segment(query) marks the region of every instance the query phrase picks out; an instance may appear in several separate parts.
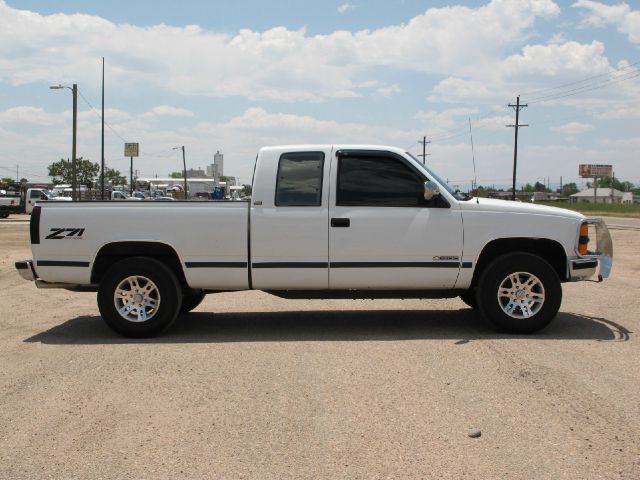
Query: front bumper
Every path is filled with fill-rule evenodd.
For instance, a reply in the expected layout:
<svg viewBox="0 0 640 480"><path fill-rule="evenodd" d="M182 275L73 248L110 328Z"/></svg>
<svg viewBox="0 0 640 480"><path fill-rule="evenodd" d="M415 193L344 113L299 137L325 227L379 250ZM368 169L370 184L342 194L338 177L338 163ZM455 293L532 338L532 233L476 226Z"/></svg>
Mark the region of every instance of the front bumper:
<svg viewBox="0 0 640 480"><path fill-rule="evenodd" d="M611 272L613 260L613 246L610 234L603 219L599 218L587 218L585 222L595 229L595 245L588 245L594 249L589 251L586 255L581 255L574 257L568 258L568 277L570 281L575 281L588 280L597 275L598 282L608 278Z"/></svg>

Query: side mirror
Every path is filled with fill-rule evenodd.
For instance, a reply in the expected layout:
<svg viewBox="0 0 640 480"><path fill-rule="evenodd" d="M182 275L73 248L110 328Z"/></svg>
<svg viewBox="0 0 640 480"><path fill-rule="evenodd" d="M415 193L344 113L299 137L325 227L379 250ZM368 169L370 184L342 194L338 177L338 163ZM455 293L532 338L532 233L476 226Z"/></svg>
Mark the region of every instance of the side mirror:
<svg viewBox="0 0 640 480"><path fill-rule="evenodd" d="M424 184L424 196L425 200L429 201L440 195L440 192L438 186L435 182L431 181L426 181Z"/></svg>

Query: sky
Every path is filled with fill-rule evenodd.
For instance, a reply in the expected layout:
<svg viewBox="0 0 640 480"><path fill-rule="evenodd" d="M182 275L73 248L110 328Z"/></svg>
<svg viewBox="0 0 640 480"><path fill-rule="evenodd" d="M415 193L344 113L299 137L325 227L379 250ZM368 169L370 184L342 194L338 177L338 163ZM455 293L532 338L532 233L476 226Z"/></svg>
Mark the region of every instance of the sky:
<svg viewBox="0 0 640 480"><path fill-rule="evenodd" d="M182 168L181 152L172 148L185 145L187 168L206 168L217 150L225 155L225 175L237 176L241 183L250 183L258 148L269 145L322 143L393 145L419 155L426 136L428 165L460 190L468 189L474 176L473 156L479 185L507 186L511 183L514 131L515 111L510 106L519 94L526 107L521 110L518 149L518 185L540 181L556 189L560 183L578 182L579 163L612 164L617 178L640 184L638 121L640 117L640 3L632 2L525 0L445 1L390 0L382 1L296 1L290 0L182 1L0 0L0 177L25 177L33 181L48 181L46 165L71 155L72 97L70 90L50 90L49 86L78 84L78 155L99 163L102 57L105 61L105 159L107 166L128 173L129 159L124 157L124 142L139 142L141 155L133 161L140 177L165 176Z"/></svg>

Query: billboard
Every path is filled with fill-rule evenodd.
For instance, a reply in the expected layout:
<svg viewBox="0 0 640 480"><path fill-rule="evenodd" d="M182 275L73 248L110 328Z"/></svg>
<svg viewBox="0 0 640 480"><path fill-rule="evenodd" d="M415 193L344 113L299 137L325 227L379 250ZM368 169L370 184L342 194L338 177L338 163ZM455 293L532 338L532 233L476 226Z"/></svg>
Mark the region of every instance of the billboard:
<svg viewBox="0 0 640 480"><path fill-rule="evenodd" d="M580 177L584 178L605 177L612 177L612 165L596 164L579 164L579 173Z"/></svg>

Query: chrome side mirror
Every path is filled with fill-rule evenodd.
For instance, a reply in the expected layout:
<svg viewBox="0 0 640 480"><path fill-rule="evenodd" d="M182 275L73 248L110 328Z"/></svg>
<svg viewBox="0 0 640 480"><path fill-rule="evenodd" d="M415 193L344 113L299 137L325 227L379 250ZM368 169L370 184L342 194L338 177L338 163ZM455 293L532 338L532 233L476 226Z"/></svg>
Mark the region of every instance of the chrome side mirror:
<svg viewBox="0 0 640 480"><path fill-rule="evenodd" d="M438 186L435 182L431 181L426 181L424 184L424 196L425 200L429 201L440 195L439 187Z"/></svg>

